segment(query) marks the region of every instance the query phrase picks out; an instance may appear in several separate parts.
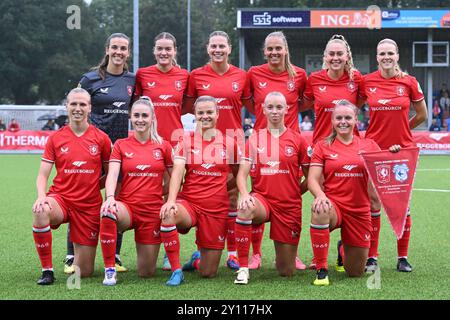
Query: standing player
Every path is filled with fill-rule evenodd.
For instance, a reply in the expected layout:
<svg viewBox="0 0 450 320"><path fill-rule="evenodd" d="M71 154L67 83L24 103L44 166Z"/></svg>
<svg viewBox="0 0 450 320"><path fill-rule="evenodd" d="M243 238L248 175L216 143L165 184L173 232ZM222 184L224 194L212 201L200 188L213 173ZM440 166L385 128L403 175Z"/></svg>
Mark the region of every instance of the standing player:
<svg viewBox="0 0 450 320"><path fill-rule="evenodd" d="M178 141L177 136L183 133L183 126L181 120L183 98L187 85L189 75L187 70L180 68L176 61L177 47L175 38L171 33L163 32L155 36L153 52L157 64L147 67L138 69L136 76L136 84L135 97L148 96L152 101L155 108L155 112L158 122L158 126L157 130L163 139L171 143L175 147Z"/></svg>
<svg viewBox="0 0 450 320"><path fill-rule="evenodd" d="M228 60L231 50L231 43L227 33L220 31L215 31L210 34L207 46L207 52L210 58L210 62L204 66L193 70L190 76L187 97L186 110L191 110L192 104L196 97L207 95L216 98L220 112L220 117L217 122L217 129L224 135L228 135L237 138L238 144L243 146L245 139L242 127L242 121L241 110L244 105L249 106L251 96L246 83L246 72L230 64ZM237 211L236 207L237 203L237 190L233 176L230 173L228 185L232 188L228 191L230 200L228 225L227 244L228 253L227 262L228 267L235 270L239 268L236 256L236 245L234 239L234 228Z"/></svg>
<svg viewBox="0 0 450 320"><path fill-rule="evenodd" d="M105 44L105 55L100 64L89 72L84 74L80 81L79 86L87 90L91 96L92 106L92 112L90 116L90 120L92 124L103 131L108 134L113 143L118 139L128 137L128 112L131 101L135 83L135 78L134 74L128 71L127 60L130 54L130 40L125 34L119 33L115 33L109 36ZM71 266L73 260L73 247L68 239L68 250L65 262L64 273L73 273ZM120 250L122 242L122 234L119 233L117 241L116 262L116 267L118 272L123 272L128 270L122 265L120 258ZM117 193L120 188L120 183L116 191Z"/></svg>
<svg viewBox="0 0 450 320"><path fill-rule="evenodd" d="M330 241L330 232L340 227L343 246L340 246L340 253L343 258L345 272L351 277L359 277L363 275L370 245L371 224L370 215L369 184L371 192L374 192L360 153L380 150L372 139L362 139L354 134L358 110L353 104L346 100L341 100L336 105L331 115L332 131L330 136L316 143L311 160L308 181L308 187L314 197L311 213L311 220L310 233L313 252L315 258L317 274L313 284L320 286L329 285L327 260Z"/></svg>
<svg viewBox="0 0 450 320"><path fill-rule="evenodd" d="M303 108L307 109L313 107L315 115L315 123L313 135L313 145L325 138L331 133L331 114L337 101L344 99L357 106L359 89L362 78L361 73L354 68L351 49L345 38L341 35L333 35L328 42L324 51L323 58L323 65L322 70L312 73L308 79L304 95L304 104ZM355 133L357 133L357 127L355 127Z"/></svg>
<svg viewBox="0 0 450 320"><path fill-rule="evenodd" d="M322 70L313 73L309 76L304 94L304 103L302 109L314 108L315 122L313 134L313 145L327 137L331 132L331 115L337 102L344 99L358 106L362 105L364 101L358 101L358 94L360 85L362 78L360 72L355 69L353 62L352 53L349 45L343 35L333 35L328 42L324 51ZM338 252L338 257L336 267L337 271L343 272L342 260ZM315 262L313 257L310 269L315 269ZM357 126L355 126L355 134L359 136ZM338 242L339 247L342 242Z"/></svg>
<svg viewBox="0 0 450 320"><path fill-rule="evenodd" d="M202 277L211 278L216 276L227 233L228 205L227 181L230 171L237 172L236 157L237 149L233 139L221 134L216 125L219 116L216 98L209 96L200 96L194 104L194 112L197 123L196 131L186 135L177 147L174 159L174 165L170 182L168 200L161 208L161 236L165 244L165 248L174 272L167 283L169 285L179 285L183 280L183 274L180 268L179 258L180 250L178 232L187 233L192 227L196 227L196 243L201 252L195 250L189 263L183 266L183 270L191 270L198 269ZM179 191L184 177L184 181L181 193Z"/></svg>
<svg viewBox="0 0 450 320"><path fill-rule="evenodd" d="M402 72L398 63L399 59L398 47L395 41L390 39L382 39L377 46L377 54L378 70L363 77L362 97L367 99L369 107L370 122L365 136L374 140L382 150L388 149L393 145L399 145L403 147L413 147L412 130L422 123L427 117L427 109L422 90L415 77L406 74ZM371 210L373 231L367 266L367 271L371 272L377 269L378 246L380 227L380 217L381 203L375 194L371 199ZM396 269L401 272L411 272L412 268L407 259L411 225L411 218L408 210L407 217L402 238L397 241L398 260ZM408 119L411 104L415 110L416 114Z"/></svg>
<svg viewBox="0 0 450 320"><path fill-rule="evenodd" d="M284 95L278 92L270 92L265 99L263 112L267 119L267 127L254 132L247 141L246 148L246 153L241 159L237 180L238 187L241 195L239 202L239 209L236 221L236 238L240 268L237 273L235 284L247 284L249 279L248 259L252 229L252 224L261 224L271 221L270 237L274 242L276 254L276 268L281 276L291 276L295 270L295 259L301 231L302 205L301 195L307 190L306 180L300 185L299 178L299 170L303 170L303 176L307 176L309 161L309 157L307 153L308 146L306 141L298 131L287 128L284 123L284 119L287 112L287 104ZM247 179L252 169L252 191L249 195L247 189Z"/></svg>
<svg viewBox="0 0 450 320"><path fill-rule="evenodd" d="M290 60L290 54L286 38L282 32L279 31L270 33L265 39L264 46L264 56L268 63L258 66L251 67L248 72L248 79L250 88L254 103L254 112L256 119L254 130L266 128L267 121L263 111L263 104L267 94L273 91L281 92L285 96L288 108L285 120L286 127L296 131L300 131L298 121L299 104L305 89L307 78L305 70L293 65ZM264 224L253 226L252 237L253 254L249 266L250 269L258 269L261 265L261 243L263 238ZM296 269L305 269L306 267L298 257L296 257Z"/></svg>
<svg viewBox="0 0 450 320"><path fill-rule="evenodd" d="M176 39L173 35L167 32L162 32L155 37L153 52L157 64L147 67L138 69L136 76L136 82L135 97L148 96L153 102L155 109L156 118L158 119L158 126L157 130L163 139L169 142L175 147L179 139L183 134L183 125L181 119L183 100L187 85L189 75L187 70L180 68L176 61L177 48ZM172 270L166 254L163 260L163 270Z"/></svg>
<svg viewBox="0 0 450 320"><path fill-rule="evenodd" d="M134 130L134 136L117 140L110 158L108 174L105 187L106 199L101 208L100 239L105 267L104 285L115 285L117 280L115 264L115 250L117 239L117 230L121 233L134 228L137 254L137 269L139 277L150 277L154 274L161 241L159 211L163 203L163 176L166 170L172 166L172 149L170 144L159 136L156 129L157 123L153 106L151 101L142 98L133 103L131 110L131 120ZM119 172L123 177L120 192L116 198L115 193Z"/></svg>
<svg viewBox="0 0 450 320"><path fill-rule="evenodd" d="M88 115L91 110L90 95L84 89L76 88L70 91L67 97L66 106L69 120L69 124L56 132L48 139L42 159L36 183L38 196L33 206L33 236L42 267L42 275L37 283L41 285L50 285L55 281L52 260L52 234L51 229L56 229L63 223L71 222L70 237L74 244L74 266L79 266L82 277L90 276L93 271L100 224L99 214L102 198L100 191L100 180L103 166L106 170L111 150L111 142L106 134L88 123ZM48 192L46 193L47 183L54 164L57 173Z"/></svg>

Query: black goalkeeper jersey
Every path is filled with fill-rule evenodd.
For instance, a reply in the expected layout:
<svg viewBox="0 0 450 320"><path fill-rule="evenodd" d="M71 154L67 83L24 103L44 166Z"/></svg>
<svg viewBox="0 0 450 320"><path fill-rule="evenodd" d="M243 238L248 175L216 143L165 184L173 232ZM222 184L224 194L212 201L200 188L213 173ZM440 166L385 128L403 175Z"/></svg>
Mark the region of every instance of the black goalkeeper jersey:
<svg viewBox="0 0 450 320"><path fill-rule="evenodd" d="M106 74L105 80L102 80L97 70L84 74L80 81L79 86L88 91L91 96L92 111L90 117L91 123L106 133L113 143L118 139L128 137L128 114L131 101L134 92L135 82L135 75L127 71L120 75Z"/></svg>

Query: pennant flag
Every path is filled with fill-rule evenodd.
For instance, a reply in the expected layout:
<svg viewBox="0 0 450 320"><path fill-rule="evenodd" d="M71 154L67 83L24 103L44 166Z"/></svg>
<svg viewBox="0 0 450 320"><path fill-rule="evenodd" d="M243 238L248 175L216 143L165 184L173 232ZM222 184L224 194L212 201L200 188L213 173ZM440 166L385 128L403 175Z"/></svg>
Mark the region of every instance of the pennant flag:
<svg viewBox="0 0 450 320"><path fill-rule="evenodd" d="M414 147L410 148L402 148L398 153L393 153L388 150L369 152L361 154L366 168L372 181L379 198L387 215L389 221L398 239L402 237L403 233L410 201L412 188L414 180L419 154L419 148Z"/></svg>

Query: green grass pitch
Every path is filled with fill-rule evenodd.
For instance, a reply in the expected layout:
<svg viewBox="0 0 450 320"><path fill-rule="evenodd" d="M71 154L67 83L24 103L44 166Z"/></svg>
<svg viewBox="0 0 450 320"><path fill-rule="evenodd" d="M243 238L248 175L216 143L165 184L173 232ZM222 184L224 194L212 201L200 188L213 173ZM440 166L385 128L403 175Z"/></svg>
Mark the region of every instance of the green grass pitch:
<svg viewBox="0 0 450 320"><path fill-rule="evenodd" d="M197 273L185 273L185 283L179 287L173 288L164 286L171 272L161 271L162 248L158 262L159 267L154 277L149 279L138 279L136 272L136 256L133 231L125 233L122 251L122 259L130 272L119 274L118 285L114 287L102 287L103 273L101 250L98 246L95 272L92 278L81 280L80 289L69 289L66 283L68 278L63 272L63 263L66 247L66 225L53 232L53 260L57 282L52 286L42 287L35 284L40 274L39 260L34 245L31 228L32 219L31 208L36 196L35 181L41 157L37 155L0 155L0 172L1 180L0 259L1 263L0 282L1 299L105 299L125 299L236 300L244 299L251 300L290 300L383 299L450 299L450 235L450 156L421 156L414 186L415 190L412 197L411 212L413 222L409 256L414 271L410 274L403 274L396 271L396 240L384 213L380 238L380 281L375 283L379 289L369 289L372 278L367 277L352 279L335 272L333 267L336 257L335 245L339 235L338 231L331 233L331 247L329 256L331 286L318 288L310 285L316 274L311 270L298 271L290 278L279 277L274 267L274 248L266 227L263 244L263 265L261 269L251 272L251 280L248 286L233 285L234 273L225 267L225 254L223 255L217 279L201 279ZM301 259L308 264L312 256L309 233L311 194L304 195L303 214L303 228L298 252ZM194 231L186 235L180 235L182 262L186 261L194 249Z"/></svg>

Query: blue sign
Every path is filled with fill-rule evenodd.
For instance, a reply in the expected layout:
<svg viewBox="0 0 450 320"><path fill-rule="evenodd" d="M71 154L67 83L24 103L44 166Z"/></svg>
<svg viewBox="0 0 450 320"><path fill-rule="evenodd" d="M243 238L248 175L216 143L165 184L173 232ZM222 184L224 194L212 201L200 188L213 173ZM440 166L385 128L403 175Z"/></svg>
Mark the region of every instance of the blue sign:
<svg viewBox="0 0 450 320"><path fill-rule="evenodd" d="M450 28L450 10L382 10L382 28Z"/></svg>
<svg viewBox="0 0 450 320"><path fill-rule="evenodd" d="M310 11L238 11L238 28L303 28L301 27L310 28Z"/></svg>

